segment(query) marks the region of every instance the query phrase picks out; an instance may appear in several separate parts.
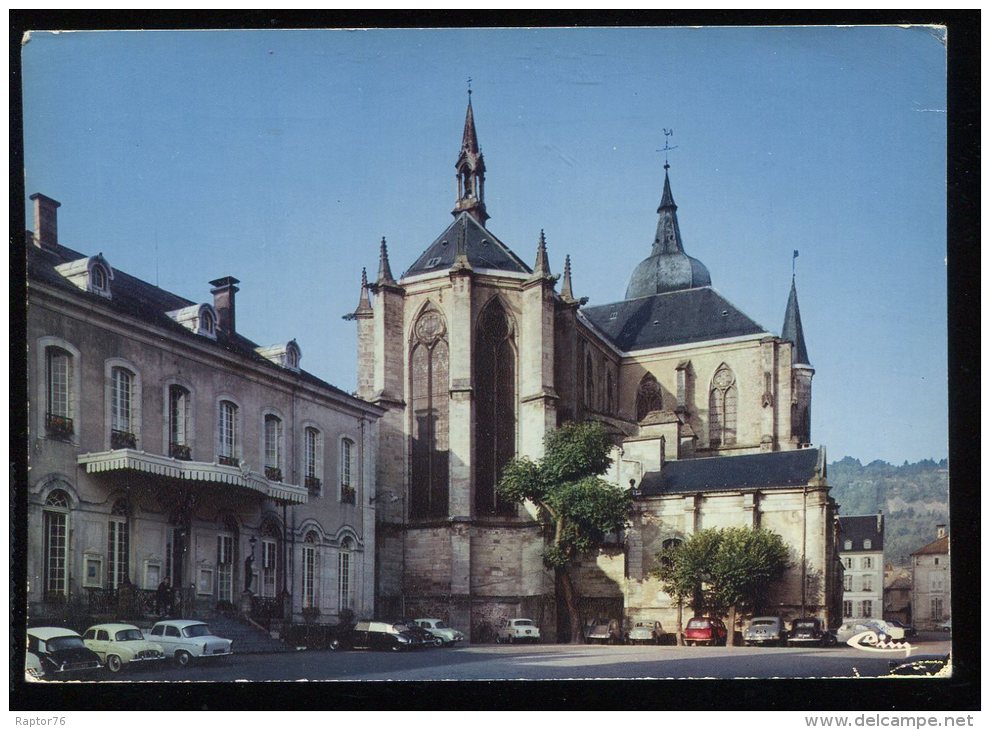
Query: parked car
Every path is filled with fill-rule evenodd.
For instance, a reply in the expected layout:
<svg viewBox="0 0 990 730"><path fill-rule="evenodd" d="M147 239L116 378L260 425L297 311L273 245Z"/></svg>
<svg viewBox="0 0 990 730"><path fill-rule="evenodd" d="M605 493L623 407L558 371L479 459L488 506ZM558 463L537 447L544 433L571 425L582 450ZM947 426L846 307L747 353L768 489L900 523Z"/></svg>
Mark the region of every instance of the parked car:
<svg viewBox="0 0 990 730"><path fill-rule="evenodd" d="M366 649L399 651L423 647L423 643L419 635L413 633L403 624L389 621L367 620L359 620L352 629L340 633L338 642L330 646L331 650L342 649Z"/></svg>
<svg viewBox="0 0 990 730"><path fill-rule="evenodd" d="M462 632L446 625L442 620L433 618L420 618L414 620L417 624L439 638L444 646L451 646L465 639L465 634Z"/></svg>
<svg viewBox="0 0 990 730"><path fill-rule="evenodd" d="M496 638L497 643L510 643L525 641L536 643L540 642L540 629L531 619L525 618L513 618L506 621L499 629Z"/></svg>
<svg viewBox="0 0 990 730"><path fill-rule="evenodd" d="M837 642L845 643L855 635L868 631L874 632L882 640L899 640L904 638L904 630L898 627L893 626L881 620L865 618L847 621L840 626L836 633Z"/></svg>
<svg viewBox="0 0 990 730"><path fill-rule="evenodd" d="M902 629L904 633L903 636L906 638L915 638L917 635L917 630L912 625L906 625L897 620L890 619L885 622L891 626Z"/></svg>
<svg viewBox="0 0 990 730"><path fill-rule="evenodd" d="M623 642L623 635L620 622L616 619L597 618L587 620L585 628L585 639L586 643L590 643L599 642L603 644L619 644Z"/></svg>
<svg viewBox="0 0 990 730"><path fill-rule="evenodd" d="M889 675L898 676L932 676L938 674L947 668L951 672L951 654L938 655L934 654L918 655L902 659L889 661Z"/></svg>
<svg viewBox="0 0 990 730"><path fill-rule="evenodd" d="M98 655L110 672L119 672L125 665L153 663L164 660L165 656L163 645L148 641L136 626L125 624L101 624L89 628L83 635L84 644Z"/></svg>
<svg viewBox="0 0 990 730"><path fill-rule="evenodd" d="M832 638L820 619L815 617L793 619L787 639L787 646L811 645L816 646L829 646Z"/></svg>
<svg viewBox="0 0 990 730"><path fill-rule="evenodd" d="M787 641L787 631L783 620L776 616L754 617L743 632L743 639L746 646L771 644L775 646L785 646Z"/></svg>
<svg viewBox="0 0 990 730"><path fill-rule="evenodd" d="M39 657L35 653L28 651L25 657L25 681L37 681L44 678L44 670Z"/></svg>
<svg viewBox="0 0 990 730"><path fill-rule="evenodd" d="M400 627L400 631L405 631L418 638L417 648L428 647L437 647L442 646L443 640L428 630L422 627L413 619L403 619L393 622L393 623Z"/></svg>
<svg viewBox="0 0 990 730"><path fill-rule="evenodd" d="M659 621L653 622L639 621L630 629L626 637L626 641L630 644L660 644L666 637L674 635L665 633Z"/></svg>
<svg viewBox="0 0 990 730"><path fill-rule="evenodd" d="M85 646L82 637L77 633L68 629L57 627L38 627L27 629L27 651L37 657L44 679L70 679L90 676L103 666L97 654Z"/></svg>
<svg viewBox="0 0 990 730"><path fill-rule="evenodd" d="M230 655L232 651L232 640L213 635L206 623L194 620L175 619L156 622L145 637L161 645L166 656L171 656L177 664L184 667L193 659Z"/></svg>
<svg viewBox="0 0 990 730"><path fill-rule="evenodd" d="M727 628L721 619L714 617L696 617L689 620L684 631L685 645L694 646L699 644L712 646L719 645L724 646L727 642Z"/></svg>
<svg viewBox="0 0 990 730"><path fill-rule="evenodd" d="M952 622L951 618L947 619L947 620L937 623L935 627L939 631L948 632L952 632Z"/></svg>

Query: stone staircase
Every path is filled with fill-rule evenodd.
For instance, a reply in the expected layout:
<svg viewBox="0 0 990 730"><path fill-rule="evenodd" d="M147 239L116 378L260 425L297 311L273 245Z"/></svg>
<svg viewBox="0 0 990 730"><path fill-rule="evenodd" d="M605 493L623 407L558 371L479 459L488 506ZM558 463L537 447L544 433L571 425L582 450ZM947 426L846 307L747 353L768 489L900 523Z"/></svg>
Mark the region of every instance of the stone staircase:
<svg viewBox="0 0 990 730"><path fill-rule="evenodd" d="M233 650L235 654L272 653L295 651L281 640L272 638L268 632L242 619L215 614L206 620L212 630L216 635L233 640Z"/></svg>

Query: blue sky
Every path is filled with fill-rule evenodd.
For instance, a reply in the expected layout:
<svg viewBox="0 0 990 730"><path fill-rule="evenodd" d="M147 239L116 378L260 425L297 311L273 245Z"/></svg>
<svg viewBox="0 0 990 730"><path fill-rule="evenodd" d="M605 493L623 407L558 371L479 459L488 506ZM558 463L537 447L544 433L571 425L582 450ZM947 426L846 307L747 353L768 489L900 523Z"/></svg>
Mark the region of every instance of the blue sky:
<svg viewBox="0 0 990 730"><path fill-rule="evenodd" d="M198 302L211 301L208 280L227 275L239 277L238 329L261 345L298 338L304 368L349 391L355 384L355 328L340 318L357 304L361 266L376 272L378 241L386 236L396 276L447 226L455 197L454 166L463 125L467 76L473 77L475 118L486 161L489 228L527 261L533 258L540 230L545 228L553 270L571 254L576 294L599 304L621 299L633 267L650 252L662 182L664 128L673 129L670 177L686 251L708 265L715 288L768 330L779 333L790 284L792 250L798 249L797 284L810 359L815 367L812 437L835 457L898 462L947 455L945 168L945 48L940 34L925 28L541 29L34 33L23 49L25 186L59 200L60 242L85 253L103 252L113 266Z"/></svg>

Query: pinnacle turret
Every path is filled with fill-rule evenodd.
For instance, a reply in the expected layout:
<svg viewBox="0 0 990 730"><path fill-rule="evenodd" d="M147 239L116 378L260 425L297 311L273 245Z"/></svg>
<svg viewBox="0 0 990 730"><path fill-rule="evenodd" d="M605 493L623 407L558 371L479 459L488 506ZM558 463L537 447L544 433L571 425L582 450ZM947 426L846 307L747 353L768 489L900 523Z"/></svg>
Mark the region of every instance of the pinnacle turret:
<svg viewBox="0 0 990 730"><path fill-rule="evenodd" d="M551 274L548 258L544 231L541 229L538 245L536 259L533 271L533 277L549 277Z"/></svg>
<svg viewBox="0 0 990 730"><path fill-rule="evenodd" d="M371 306L369 292L369 287L366 268L362 267L361 284L361 289L358 308L357 306L356 313L367 312L371 312Z"/></svg>
<svg viewBox="0 0 990 730"><path fill-rule="evenodd" d="M389 261L386 240L384 236L381 241L380 250L380 258L378 276L376 283L377 286L386 285L393 285L396 283L392 274Z"/></svg>

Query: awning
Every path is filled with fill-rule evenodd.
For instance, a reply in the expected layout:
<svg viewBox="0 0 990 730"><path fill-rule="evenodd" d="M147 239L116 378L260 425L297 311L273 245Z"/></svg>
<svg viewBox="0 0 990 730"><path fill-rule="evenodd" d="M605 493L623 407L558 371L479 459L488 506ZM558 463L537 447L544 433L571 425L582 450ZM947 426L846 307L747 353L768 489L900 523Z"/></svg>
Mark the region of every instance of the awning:
<svg viewBox="0 0 990 730"><path fill-rule="evenodd" d="M308 503L308 490L302 486L270 481L263 476L243 467L221 465L217 463L186 461L131 449L117 449L111 451L80 454L77 459L78 463L86 468L87 474L129 470L153 474L181 480L228 484L248 489L275 501L297 504Z"/></svg>

